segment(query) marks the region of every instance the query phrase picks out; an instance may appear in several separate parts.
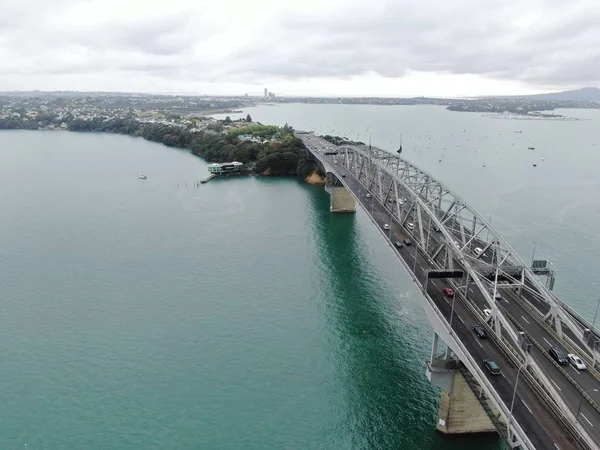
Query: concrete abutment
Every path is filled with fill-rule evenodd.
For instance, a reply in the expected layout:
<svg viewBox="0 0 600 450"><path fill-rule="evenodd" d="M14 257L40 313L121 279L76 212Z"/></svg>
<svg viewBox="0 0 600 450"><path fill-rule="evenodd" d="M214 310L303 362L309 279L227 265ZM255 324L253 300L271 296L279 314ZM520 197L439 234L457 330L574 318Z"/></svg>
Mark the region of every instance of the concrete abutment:
<svg viewBox="0 0 600 450"><path fill-rule="evenodd" d="M496 433L497 431L490 418L468 384L463 374L457 370L451 371L451 385L450 392L442 391L436 429L445 434L489 433Z"/></svg>
<svg viewBox="0 0 600 450"><path fill-rule="evenodd" d="M337 213L356 213L356 201L350 192L341 184L339 182L333 173L329 172L326 175L326 189L330 196L330 212Z"/></svg>

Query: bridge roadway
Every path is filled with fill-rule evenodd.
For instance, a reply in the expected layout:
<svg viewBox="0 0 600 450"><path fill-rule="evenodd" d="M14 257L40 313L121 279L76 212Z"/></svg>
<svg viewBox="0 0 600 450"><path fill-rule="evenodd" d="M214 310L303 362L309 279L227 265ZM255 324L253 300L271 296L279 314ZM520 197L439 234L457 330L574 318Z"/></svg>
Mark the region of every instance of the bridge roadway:
<svg viewBox="0 0 600 450"><path fill-rule="evenodd" d="M392 219L391 208L381 204L375 197L367 198L368 189L341 164L334 163L341 155L324 155L325 151L331 144L312 135L307 135L302 138L312 152L319 152L319 157L329 164L341 182L355 197L389 241L394 250L422 285L425 281L427 271L431 268L430 264L413 245L397 248L393 244L406 238L411 239L411 232ZM549 410L546 404L536 393L525 377L520 377L513 413L515 420L522 426L537 449L554 448L580 448L570 436L561 423ZM454 331L474 358L480 360L491 358L498 363L502 370L502 377L486 375L509 409L517 373L517 368L492 339L478 340L472 330L472 325L480 322L463 303L457 294L454 303L454 311L451 324ZM498 284L502 299L497 303L499 307L508 312L527 333L530 337L543 346L563 348L556 340L523 305L517 293ZM574 413L578 410L582 395L546 355L533 346L531 354L544 370ZM581 404L579 420L596 442L600 443L600 415L585 399ZM426 290L439 309L450 322L452 300L443 295L444 280L430 280ZM600 389L599 381L588 372L579 372L569 366L563 367L574 381L584 390ZM483 295L473 283L468 288L453 286L467 292L467 296L482 310L489 307ZM436 233L430 235L430 245L438 245ZM600 392L592 392L588 394L600 402ZM390 224L390 230L384 230L384 224Z"/></svg>

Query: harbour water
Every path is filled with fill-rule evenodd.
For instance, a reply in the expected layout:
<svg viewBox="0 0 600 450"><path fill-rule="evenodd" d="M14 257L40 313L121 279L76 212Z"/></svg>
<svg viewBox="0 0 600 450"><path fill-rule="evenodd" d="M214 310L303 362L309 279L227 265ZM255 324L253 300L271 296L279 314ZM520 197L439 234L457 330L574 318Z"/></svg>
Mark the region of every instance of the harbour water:
<svg viewBox="0 0 600 450"><path fill-rule="evenodd" d="M364 214L335 216L328 213L329 198L322 187L306 185L296 179L231 178L194 187L193 181L206 174L206 163L183 151L125 136L32 131L0 131L0 259L2 368L0 396L0 448L23 449L107 448L122 449L491 449L504 447L494 436L447 438L434 432L439 393L425 378L423 362L429 353L431 330L410 280ZM429 107L348 107L341 105L286 105L254 107L243 112L265 123L276 123L363 139L370 133L374 145L395 149L402 131L406 156L456 189L464 198L485 213L527 259L536 238L538 252L552 259L558 269L557 291L584 312L593 311L600 241L594 234L600 224L600 208L596 197L600 159L594 151L594 124L600 117L596 111L576 111L591 120L517 124ZM531 158L546 159L533 170Z"/></svg>

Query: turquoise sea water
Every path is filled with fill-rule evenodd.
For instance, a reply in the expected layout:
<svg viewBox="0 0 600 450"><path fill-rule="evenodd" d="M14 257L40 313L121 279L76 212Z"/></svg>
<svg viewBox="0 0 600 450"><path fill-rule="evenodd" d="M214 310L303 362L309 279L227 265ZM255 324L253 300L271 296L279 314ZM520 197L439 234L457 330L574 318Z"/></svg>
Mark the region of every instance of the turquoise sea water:
<svg viewBox="0 0 600 450"><path fill-rule="evenodd" d="M439 393L426 379L423 362L429 354L431 331L412 283L364 214L336 216L328 213L329 198L322 187L308 186L295 179L240 178L214 181L195 189L192 182L207 173L205 163L186 152L129 137L97 134L12 131L0 133L0 328L2 373L0 395L0 449L341 449L459 449L502 448L495 436L447 438L434 432ZM330 109L317 105L288 105L250 109L253 119L310 129L311 122L354 138L368 120L373 143L393 149L396 134L403 128L405 155L441 178L482 211L491 213L493 222L519 250L530 251L532 235L543 241L537 251L550 253L560 273L557 289L583 310L592 309L598 240L594 235L600 215L596 192L599 159L594 152L594 111L586 121L530 124L481 118L429 108ZM531 154L510 145L519 139L544 151L546 164L530 171ZM430 151L426 130L442 148ZM389 127L376 116L389 117ZM457 151L458 138L467 150ZM148 180L137 180L140 173L148 174ZM489 162L483 173L481 159ZM527 127L540 127L538 135Z"/></svg>

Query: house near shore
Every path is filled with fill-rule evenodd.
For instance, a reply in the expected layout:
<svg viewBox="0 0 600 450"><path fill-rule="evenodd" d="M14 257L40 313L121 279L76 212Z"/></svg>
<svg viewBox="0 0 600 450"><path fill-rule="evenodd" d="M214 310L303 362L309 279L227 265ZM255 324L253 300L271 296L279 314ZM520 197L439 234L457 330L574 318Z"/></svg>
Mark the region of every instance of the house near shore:
<svg viewBox="0 0 600 450"><path fill-rule="evenodd" d="M212 163L207 166L209 173L217 175L224 175L234 173L240 173L243 163L233 161L235 162L216 163Z"/></svg>

